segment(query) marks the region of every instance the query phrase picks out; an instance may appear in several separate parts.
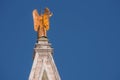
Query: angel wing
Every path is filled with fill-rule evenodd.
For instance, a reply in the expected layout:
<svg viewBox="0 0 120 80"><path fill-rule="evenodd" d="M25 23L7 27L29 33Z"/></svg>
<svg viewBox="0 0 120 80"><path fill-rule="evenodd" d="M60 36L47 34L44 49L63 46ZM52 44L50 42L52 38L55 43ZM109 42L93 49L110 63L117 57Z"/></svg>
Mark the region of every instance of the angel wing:
<svg viewBox="0 0 120 80"><path fill-rule="evenodd" d="M39 23L39 15L37 10L35 10L37 9L33 10L33 16L34 28L35 31L38 31Z"/></svg>

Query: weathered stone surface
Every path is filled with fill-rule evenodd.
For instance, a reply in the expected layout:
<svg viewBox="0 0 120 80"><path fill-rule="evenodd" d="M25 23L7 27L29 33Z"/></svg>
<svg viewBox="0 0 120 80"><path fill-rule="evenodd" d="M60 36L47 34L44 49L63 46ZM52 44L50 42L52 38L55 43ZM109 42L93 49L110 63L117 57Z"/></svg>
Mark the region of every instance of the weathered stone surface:
<svg viewBox="0 0 120 80"><path fill-rule="evenodd" d="M53 50L53 48L51 48L51 44L49 43L47 38L42 38L40 39L39 39L35 46L34 51L34 59L31 71L29 78L29 80L61 80L55 64L52 56Z"/></svg>

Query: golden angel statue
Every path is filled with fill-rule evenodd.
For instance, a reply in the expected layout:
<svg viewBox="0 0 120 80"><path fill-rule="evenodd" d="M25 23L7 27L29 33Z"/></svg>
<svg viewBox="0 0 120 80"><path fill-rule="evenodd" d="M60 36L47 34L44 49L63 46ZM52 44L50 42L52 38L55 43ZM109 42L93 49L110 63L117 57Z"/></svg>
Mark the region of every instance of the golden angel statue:
<svg viewBox="0 0 120 80"><path fill-rule="evenodd" d="M48 8L45 8L44 11L43 15L42 13L39 15L37 10L35 10L37 9L33 10L33 16L34 26L34 30L38 32L38 38L43 37L47 37L47 32L49 29L49 19L52 15L52 14Z"/></svg>

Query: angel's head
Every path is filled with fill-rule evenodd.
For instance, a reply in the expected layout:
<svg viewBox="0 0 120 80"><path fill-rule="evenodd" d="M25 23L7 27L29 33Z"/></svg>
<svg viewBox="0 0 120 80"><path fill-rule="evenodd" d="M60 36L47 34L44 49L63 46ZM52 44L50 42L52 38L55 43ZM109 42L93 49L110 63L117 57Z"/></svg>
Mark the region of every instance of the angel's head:
<svg viewBox="0 0 120 80"><path fill-rule="evenodd" d="M50 14L50 10L47 8L45 8L44 11L45 14Z"/></svg>

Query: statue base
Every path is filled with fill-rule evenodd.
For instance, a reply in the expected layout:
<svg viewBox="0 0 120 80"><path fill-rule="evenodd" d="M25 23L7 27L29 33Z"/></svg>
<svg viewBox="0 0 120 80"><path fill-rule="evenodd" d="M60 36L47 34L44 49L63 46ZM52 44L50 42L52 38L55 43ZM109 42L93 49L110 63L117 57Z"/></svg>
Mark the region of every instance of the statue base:
<svg viewBox="0 0 120 80"><path fill-rule="evenodd" d="M48 41L48 38L45 36L41 36L43 37L39 37L37 40L37 42L42 41Z"/></svg>

